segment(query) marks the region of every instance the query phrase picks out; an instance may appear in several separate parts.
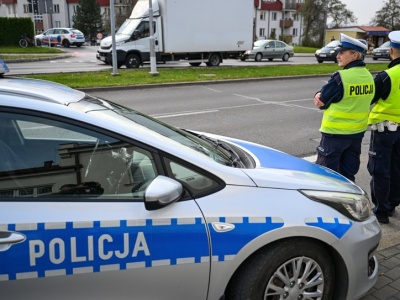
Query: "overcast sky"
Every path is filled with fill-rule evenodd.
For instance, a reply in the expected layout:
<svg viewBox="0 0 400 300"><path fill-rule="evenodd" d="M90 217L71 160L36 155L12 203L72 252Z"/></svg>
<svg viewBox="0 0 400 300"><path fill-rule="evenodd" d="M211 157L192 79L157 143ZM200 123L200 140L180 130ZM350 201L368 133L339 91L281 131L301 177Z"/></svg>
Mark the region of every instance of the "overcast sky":
<svg viewBox="0 0 400 300"><path fill-rule="evenodd" d="M342 3L346 4L347 9L348 9L353 12L353 13L357 19L357 24L353 24L356 25L368 25L373 17L375 16L376 11L381 10L384 5L384 3L388 1L380 0L341 0Z"/></svg>

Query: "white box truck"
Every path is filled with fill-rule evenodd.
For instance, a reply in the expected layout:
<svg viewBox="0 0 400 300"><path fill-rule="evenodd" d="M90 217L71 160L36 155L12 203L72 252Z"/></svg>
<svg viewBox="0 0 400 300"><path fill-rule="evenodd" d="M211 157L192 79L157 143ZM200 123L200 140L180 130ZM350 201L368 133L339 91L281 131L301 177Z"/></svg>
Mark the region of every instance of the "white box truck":
<svg viewBox="0 0 400 300"><path fill-rule="evenodd" d="M254 1L250 0L152 0L154 44L155 58L157 62L162 62L182 60L186 60L193 66L198 66L203 62L210 66L218 66L225 58L237 58L245 51L252 48L253 36ZM118 68L124 65L128 68L137 68L150 60L149 0L139 0L133 9L130 18L125 21L118 30L115 35L117 63ZM107 64L112 64L112 36L102 39L96 57Z"/></svg>

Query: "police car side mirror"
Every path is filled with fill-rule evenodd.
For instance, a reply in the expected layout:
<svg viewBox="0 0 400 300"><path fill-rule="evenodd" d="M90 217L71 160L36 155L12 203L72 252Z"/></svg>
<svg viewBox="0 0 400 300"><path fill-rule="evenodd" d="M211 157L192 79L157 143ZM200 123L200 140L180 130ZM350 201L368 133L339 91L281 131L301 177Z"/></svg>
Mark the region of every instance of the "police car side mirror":
<svg viewBox="0 0 400 300"><path fill-rule="evenodd" d="M175 202L181 198L184 192L183 186L179 182L175 180L165 176L159 175L149 184L145 191L144 197L145 205L146 210L155 210L163 207Z"/></svg>

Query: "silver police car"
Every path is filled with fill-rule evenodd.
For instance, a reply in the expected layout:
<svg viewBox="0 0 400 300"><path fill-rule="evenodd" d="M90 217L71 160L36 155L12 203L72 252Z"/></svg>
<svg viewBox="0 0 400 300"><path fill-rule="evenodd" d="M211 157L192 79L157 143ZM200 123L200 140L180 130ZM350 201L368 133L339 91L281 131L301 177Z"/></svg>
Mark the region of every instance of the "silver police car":
<svg viewBox="0 0 400 300"><path fill-rule="evenodd" d="M59 84L30 79L4 77L0 79L0 299L203 299L339 299L359 299L377 282L378 264L375 255L381 236L380 226L371 210L370 201L362 189L333 171L268 147L237 139L175 128L143 114L111 102Z"/></svg>

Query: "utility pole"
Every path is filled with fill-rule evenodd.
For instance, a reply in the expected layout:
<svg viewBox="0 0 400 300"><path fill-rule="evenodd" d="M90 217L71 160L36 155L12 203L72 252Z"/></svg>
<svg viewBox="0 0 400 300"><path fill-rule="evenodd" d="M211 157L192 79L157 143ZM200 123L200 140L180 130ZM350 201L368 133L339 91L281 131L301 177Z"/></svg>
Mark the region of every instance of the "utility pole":
<svg viewBox="0 0 400 300"><path fill-rule="evenodd" d="M149 0L149 27L150 35L149 39L150 45L150 59L151 69L150 74L154 76L160 75L159 74L156 69L155 47L154 35L153 22L153 17L152 0Z"/></svg>

